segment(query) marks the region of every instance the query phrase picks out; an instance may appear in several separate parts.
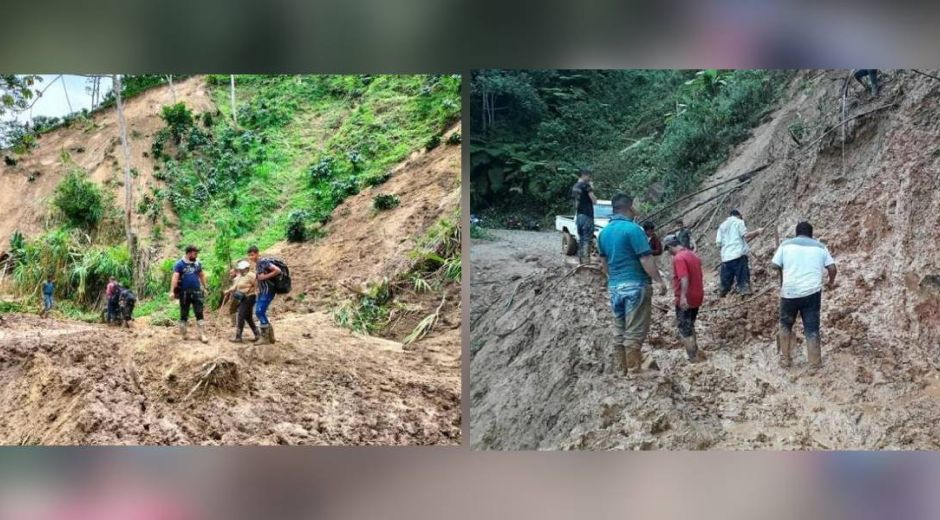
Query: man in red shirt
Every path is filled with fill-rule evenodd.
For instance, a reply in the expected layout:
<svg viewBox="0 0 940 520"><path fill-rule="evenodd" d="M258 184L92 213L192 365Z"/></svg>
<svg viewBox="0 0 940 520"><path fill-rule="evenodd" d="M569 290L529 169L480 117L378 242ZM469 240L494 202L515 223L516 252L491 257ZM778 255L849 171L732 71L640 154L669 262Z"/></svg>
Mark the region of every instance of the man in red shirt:
<svg viewBox="0 0 940 520"><path fill-rule="evenodd" d="M703 302L704 297L703 274L700 260L696 254L682 245L676 235L668 235L663 239L663 244L673 258L673 280L678 330L689 359L692 363L705 360L705 354L697 348L694 326L698 311Z"/></svg>

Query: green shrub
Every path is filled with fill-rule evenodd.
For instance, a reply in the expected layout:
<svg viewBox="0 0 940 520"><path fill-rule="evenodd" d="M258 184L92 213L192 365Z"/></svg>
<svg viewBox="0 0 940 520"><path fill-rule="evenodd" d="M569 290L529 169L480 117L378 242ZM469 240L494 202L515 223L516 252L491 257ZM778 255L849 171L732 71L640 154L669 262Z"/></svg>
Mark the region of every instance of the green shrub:
<svg viewBox="0 0 940 520"><path fill-rule="evenodd" d="M192 112L182 101L175 104L162 107L161 115L176 143L179 144L184 134L192 128L194 119Z"/></svg>
<svg viewBox="0 0 940 520"><path fill-rule="evenodd" d="M385 172L378 174L371 175L363 179L364 185L372 187L382 184L392 177L391 171L385 171Z"/></svg>
<svg viewBox="0 0 940 520"><path fill-rule="evenodd" d="M450 134L447 139L446 142L447 145L456 145L461 143L461 134L458 130Z"/></svg>
<svg viewBox="0 0 940 520"><path fill-rule="evenodd" d="M333 177L334 173L334 161L332 157L323 157L309 169L309 177L311 184L316 184L323 180L327 180Z"/></svg>
<svg viewBox="0 0 940 520"><path fill-rule="evenodd" d="M378 194L373 199L373 208L378 211L388 210L397 207L400 203L400 198L394 195Z"/></svg>
<svg viewBox="0 0 940 520"><path fill-rule="evenodd" d="M441 141L441 135L435 134L429 138L425 143L424 147L426 151L430 151L440 145Z"/></svg>
<svg viewBox="0 0 940 520"><path fill-rule="evenodd" d="M87 179L85 172L74 167L56 188L53 203L64 216L70 225L87 230L94 228L101 220L104 215L105 211L101 189L94 183Z"/></svg>
<svg viewBox="0 0 940 520"><path fill-rule="evenodd" d="M212 113L208 112L206 112L202 114L202 122L204 127L207 128L211 128L214 122Z"/></svg>
<svg viewBox="0 0 940 520"><path fill-rule="evenodd" d="M308 211L303 210L295 210L289 215L286 235L288 242L304 242L307 238L307 228L306 224L307 220L310 216Z"/></svg>
<svg viewBox="0 0 940 520"><path fill-rule="evenodd" d="M391 292L388 280L371 283L363 294L352 300L345 301L332 311L333 317L337 324L354 331L369 334L377 334L388 324L389 310L388 305L391 300Z"/></svg>

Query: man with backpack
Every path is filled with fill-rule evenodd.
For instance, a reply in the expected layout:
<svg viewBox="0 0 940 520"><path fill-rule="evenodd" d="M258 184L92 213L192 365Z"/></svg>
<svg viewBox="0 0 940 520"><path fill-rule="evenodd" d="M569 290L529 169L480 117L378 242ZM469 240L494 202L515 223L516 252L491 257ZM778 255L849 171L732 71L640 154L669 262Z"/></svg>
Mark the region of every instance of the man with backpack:
<svg viewBox="0 0 940 520"><path fill-rule="evenodd" d="M200 341L207 343L208 339L205 333L204 317L203 313L204 303L204 294L203 289L207 286L205 274L200 263L197 259L199 249L193 245L189 245L185 251L185 256L175 264L171 284L170 298L179 298L180 304L180 314L179 331L182 339L186 340L189 312L190 307L192 307L196 318L200 336Z"/></svg>
<svg viewBox="0 0 940 520"><path fill-rule="evenodd" d="M129 328L130 326L129 322L133 320L133 313L136 303L136 294L129 288L121 288L119 292L119 300L118 304L121 311L121 324Z"/></svg>
<svg viewBox="0 0 940 520"><path fill-rule="evenodd" d="M289 284L285 291L282 282L289 281L284 263L278 260L270 258L260 258L258 246L250 246L247 252L249 260L255 264L256 270L257 289L258 293L255 305L255 313L259 321L261 338L258 344L274 344L275 340L273 328L267 317L267 311L277 293L283 293L289 291ZM281 278L282 273L286 276Z"/></svg>

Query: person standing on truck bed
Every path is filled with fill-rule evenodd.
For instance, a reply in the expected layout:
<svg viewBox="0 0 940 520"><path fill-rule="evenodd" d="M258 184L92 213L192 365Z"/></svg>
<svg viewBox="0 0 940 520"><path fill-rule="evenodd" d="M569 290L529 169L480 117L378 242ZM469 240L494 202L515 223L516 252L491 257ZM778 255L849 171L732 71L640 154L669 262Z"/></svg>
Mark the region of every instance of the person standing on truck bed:
<svg viewBox="0 0 940 520"><path fill-rule="evenodd" d="M589 169L582 169L579 173L579 180L572 188L572 192L575 202L575 210L576 216L575 220L578 236L578 252L579 264L586 264L589 260L591 243L594 233L594 205L597 199L594 193L591 180L592 174Z"/></svg>
<svg viewBox="0 0 940 520"><path fill-rule="evenodd" d="M716 243L720 250L721 261L720 280L720 297L726 296L736 282L739 294L745 295L749 293L750 287L750 273L748 263L748 256L749 249L747 241L763 232L763 228L748 232L742 216L738 209L733 209L728 217L718 228L716 239Z"/></svg>
<svg viewBox="0 0 940 520"><path fill-rule="evenodd" d="M651 319L652 297L651 279L660 286L660 295L666 294L666 287L653 259L649 242L642 228L632 220L636 217L632 196L620 193L612 198L613 215L598 237L598 250L601 261L601 271L606 274L615 326L615 365L619 364L624 374L639 370L642 365L641 347L648 333ZM649 363L649 368L658 369L655 363Z"/></svg>
<svg viewBox="0 0 940 520"><path fill-rule="evenodd" d="M281 270L269 258L259 258L259 250L257 246L250 246L247 253L249 260L256 265L256 277L258 294L255 305L255 313L259 320L260 332L260 340L257 344L273 344L275 341L273 328L267 317L267 311L275 296L274 288L269 280L281 275Z"/></svg>
<svg viewBox="0 0 940 520"><path fill-rule="evenodd" d="M824 272L828 273L827 289L834 287L837 271L834 260L824 245L813 238L813 227L807 222L799 222L796 227L796 236L781 243L773 257L771 267L780 272L781 285L779 323L780 366L785 369L791 365L790 353L794 337L791 329L799 312L801 317L806 341L807 356L811 370L821 366L820 327L821 299Z"/></svg>

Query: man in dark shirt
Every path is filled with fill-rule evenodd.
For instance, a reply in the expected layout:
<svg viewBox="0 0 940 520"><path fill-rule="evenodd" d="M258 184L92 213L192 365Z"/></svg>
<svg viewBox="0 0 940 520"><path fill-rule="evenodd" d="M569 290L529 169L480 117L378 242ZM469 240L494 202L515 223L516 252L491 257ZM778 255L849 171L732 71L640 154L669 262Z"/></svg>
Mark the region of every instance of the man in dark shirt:
<svg viewBox="0 0 940 520"><path fill-rule="evenodd" d="M43 308L42 317L47 317L53 306L53 296L55 287L53 277L49 276L42 287L43 303Z"/></svg>
<svg viewBox="0 0 940 520"><path fill-rule="evenodd" d="M675 234L678 240L683 247L691 251L694 251L694 245L692 241L691 231L685 226L684 221L680 219L677 223L678 228Z"/></svg>
<svg viewBox="0 0 940 520"><path fill-rule="evenodd" d="M200 341L207 343L208 339L205 333L203 310L204 304L204 297L203 288L207 287L205 274L197 257L199 250L196 246L191 245L186 248L185 256L175 264L171 284L170 298L174 298L177 290L179 290L180 308L180 315L179 330L182 338L186 339L189 310L192 306L200 335Z"/></svg>
<svg viewBox="0 0 940 520"><path fill-rule="evenodd" d="M261 338L258 345L273 344L275 341L273 328L267 316L267 311L275 296L271 280L281 274L281 269L268 258L260 258L258 246L250 246L247 252L249 260L256 265L256 277L258 289L258 294L255 304L255 313L258 318Z"/></svg>
<svg viewBox="0 0 940 520"><path fill-rule="evenodd" d="M650 245L651 253L654 256L660 256L663 252L663 246L655 232L655 225L650 222L645 222L642 226Z"/></svg>
<svg viewBox="0 0 940 520"><path fill-rule="evenodd" d="M579 174L579 180L572 188L572 195L574 199L576 216L575 220L578 233L578 250L579 264L587 263L590 256L590 246L594 236L594 204L597 200L594 194L591 180L592 174L588 169L582 169Z"/></svg>

